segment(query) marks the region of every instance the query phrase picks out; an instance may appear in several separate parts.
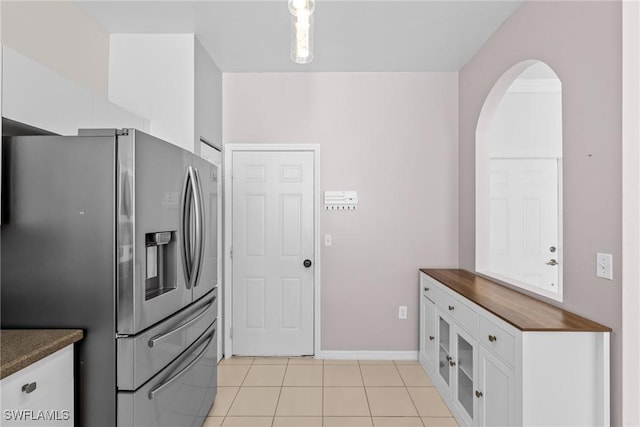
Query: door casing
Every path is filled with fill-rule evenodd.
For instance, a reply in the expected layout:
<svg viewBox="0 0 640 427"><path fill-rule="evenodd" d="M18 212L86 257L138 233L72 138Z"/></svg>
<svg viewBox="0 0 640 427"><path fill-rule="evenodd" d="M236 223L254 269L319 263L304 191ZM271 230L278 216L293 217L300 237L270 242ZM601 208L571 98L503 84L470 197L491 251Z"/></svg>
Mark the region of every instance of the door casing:
<svg viewBox="0 0 640 427"><path fill-rule="evenodd" d="M239 151L270 152L282 152L305 151L314 153L314 204L313 208L314 216L313 226L315 263L314 274L314 354L318 355L321 351L321 283L320 228L320 144L277 144L229 143L224 145L224 161L223 165L224 177L224 191L223 195L224 217L224 296L224 358L230 358L233 354L233 344L232 329L233 325L232 306L232 289L233 277L231 253L233 216L231 199L233 186L231 177L232 177L233 153Z"/></svg>

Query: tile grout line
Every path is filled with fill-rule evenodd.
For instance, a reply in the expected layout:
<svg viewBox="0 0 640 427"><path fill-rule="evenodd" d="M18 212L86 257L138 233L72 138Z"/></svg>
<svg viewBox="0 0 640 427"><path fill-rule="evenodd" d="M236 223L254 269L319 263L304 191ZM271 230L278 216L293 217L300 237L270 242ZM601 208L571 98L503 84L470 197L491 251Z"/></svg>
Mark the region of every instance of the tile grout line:
<svg viewBox="0 0 640 427"><path fill-rule="evenodd" d="M369 412L369 416L371 423L372 427L374 424L372 412L367 390L364 379L364 376L362 372L362 365L358 359L358 368L360 372L361 377L366 400L367 400L367 404Z"/></svg>
<svg viewBox="0 0 640 427"><path fill-rule="evenodd" d="M225 426L224 425L227 419L229 412L231 409L236 400L238 395L239 395L242 388L245 380L252 366L255 359L252 359L251 363L247 365L249 366L249 368L245 374L239 387L229 407L225 413L221 426Z"/></svg>
<svg viewBox="0 0 640 427"><path fill-rule="evenodd" d="M289 365L289 359L288 357L286 362L284 374L281 383L278 398L272 419L271 427L272 426L273 427L275 423L275 419L276 417L277 411L280 401L281 398L285 380Z"/></svg>
<svg viewBox="0 0 640 427"><path fill-rule="evenodd" d="M400 377L406 391L416 412L417 415L420 422L423 426L424 427L424 423L418 409L412 396L410 392L409 393L409 388L405 381L404 377L403 377L397 364L394 361L394 365L398 374Z"/></svg>
<svg viewBox="0 0 640 427"><path fill-rule="evenodd" d="M325 370L324 359L323 362L321 366L322 372L322 378L321 389L322 387L321 396L321 418L320 423L322 427L324 427L324 394L325 388L324 390L325 384Z"/></svg>

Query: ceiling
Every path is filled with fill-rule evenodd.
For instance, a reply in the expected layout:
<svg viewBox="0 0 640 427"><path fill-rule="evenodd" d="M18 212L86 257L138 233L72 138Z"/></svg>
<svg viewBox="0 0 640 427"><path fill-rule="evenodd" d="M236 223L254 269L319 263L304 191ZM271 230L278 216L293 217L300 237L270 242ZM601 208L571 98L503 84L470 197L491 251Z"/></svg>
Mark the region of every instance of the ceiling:
<svg viewBox="0 0 640 427"><path fill-rule="evenodd" d="M314 15L314 61L305 65L294 64L289 58L291 22L286 0L168 1L108 1L84 0L76 2L109 33L194 33L223 72L381 72L458 71L521 4L523 0L471 1L447 0L443 1L421 0L404 1L396 0L317 0Z"/></svg>

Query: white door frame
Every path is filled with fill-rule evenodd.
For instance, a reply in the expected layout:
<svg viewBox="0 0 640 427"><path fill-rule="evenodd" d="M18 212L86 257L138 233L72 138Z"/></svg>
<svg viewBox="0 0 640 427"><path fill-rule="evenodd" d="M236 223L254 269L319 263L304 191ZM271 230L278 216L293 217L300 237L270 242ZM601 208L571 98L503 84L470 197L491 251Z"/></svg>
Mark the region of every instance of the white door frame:
<svg viewBox="0 0 640 427"><path fill-rule="evenodd" d="M232 286L233 282L232 269L231 249L233 224L232 198L232 165L233 153L237 151L262 151L266 152L283 151L306 151L314 153L314 205L313 209L314 215L313 225L314 247L314 333L314 355L319 355L321 351L321 295L320 222L320 144L270 144L240 143L229 143L224 145L224 215L224 340L225 358L230 358L233 354L233 341L231 331L233 325L232 300Z"/></svg>

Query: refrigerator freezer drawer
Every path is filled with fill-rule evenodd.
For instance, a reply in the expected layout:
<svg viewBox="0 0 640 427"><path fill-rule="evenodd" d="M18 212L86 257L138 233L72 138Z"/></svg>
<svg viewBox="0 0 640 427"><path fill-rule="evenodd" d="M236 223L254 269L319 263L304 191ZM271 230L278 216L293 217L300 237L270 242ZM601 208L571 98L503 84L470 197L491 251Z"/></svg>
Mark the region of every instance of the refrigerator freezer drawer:
<svg viewBox="0 0 640 427"><path fill-rule="evenodd" d="M117 377L118 390L135 390L179 356L189 346L204 333L208 326L212 324L216 318L217 310L217 293L213 292L203 299L155 326L134 337L118 338L117 343L118 360Z"/></svg>
<svg viewBox="0 0 640 427"><path fill-rule="evenodd" d="M134 392L118 391L118 427L149 426L160 427L201 426L210 409L215 397L217 384L216 352L216 323L214 323L200 339L195 343L179 358L164 369L141 388Z"/></svg>

